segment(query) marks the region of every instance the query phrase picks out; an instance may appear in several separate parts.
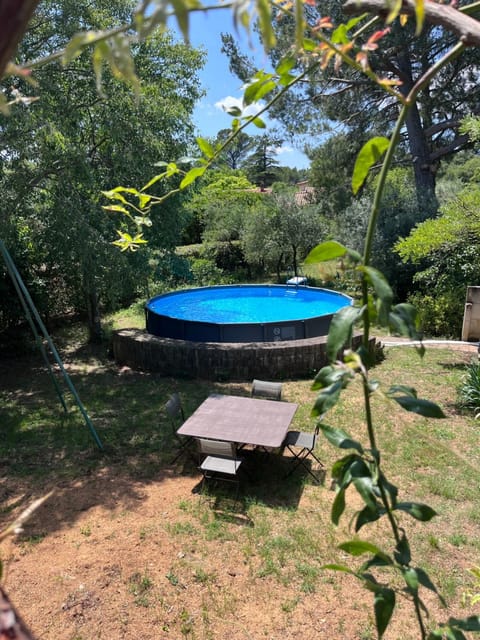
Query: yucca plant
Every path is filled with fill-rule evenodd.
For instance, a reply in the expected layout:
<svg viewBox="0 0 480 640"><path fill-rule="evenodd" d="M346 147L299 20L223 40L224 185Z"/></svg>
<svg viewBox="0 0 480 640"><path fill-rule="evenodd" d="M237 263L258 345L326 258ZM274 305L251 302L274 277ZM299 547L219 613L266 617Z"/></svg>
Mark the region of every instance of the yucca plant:
<svg viewBox="0 0 480 640"><path fill-rule="evenodd" d="M466 368L466 372L462 382L459 388L459 397L461 406L469 410L473 410L476 418L480 418L480 361L472 361Z"/></svg>

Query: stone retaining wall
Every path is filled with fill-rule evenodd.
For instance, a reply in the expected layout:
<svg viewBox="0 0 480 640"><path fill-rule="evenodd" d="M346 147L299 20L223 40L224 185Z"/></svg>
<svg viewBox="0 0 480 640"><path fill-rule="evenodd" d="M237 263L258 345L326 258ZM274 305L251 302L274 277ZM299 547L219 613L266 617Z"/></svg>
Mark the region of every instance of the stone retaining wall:
<svg viewBox="0 0 480 640"><path fill-rule="evenodd" d="M210 343L194 342L158 337L137 329L125 329L113 333L113 351L115 360L120 364L143 370L156 372L169 376L199 378L213 380L250 380L255 377L272 380L301 377L312 377L326 362L326 336L300 340L265 343ZM362 336L356 336L354 340L358 344ZM372 339L371 348L375 345L376 340Z"/></svg>

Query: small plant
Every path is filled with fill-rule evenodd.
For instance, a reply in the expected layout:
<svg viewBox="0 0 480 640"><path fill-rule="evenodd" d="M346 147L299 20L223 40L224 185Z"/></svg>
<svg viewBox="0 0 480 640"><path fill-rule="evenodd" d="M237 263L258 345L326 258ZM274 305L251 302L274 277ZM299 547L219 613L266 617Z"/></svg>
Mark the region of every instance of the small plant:
<svg viewBox="0 0 480 640"><path fill-rule="evenodd" d="M201 568L197 568L194 572L194 580L198 583L204 584L210 582L214 582L215 580L215 574L206 572L206 571Z"/></svg>
<svg viewBox="0 0 480 640"><path fill-rule="evenodd" d="M298 596L292 600L286 601L281 604L281 608L283 612L288 613L289 613L293 612L298 604L299 600Z"/></svg>
<svg viewBox="0 0 480 640"><path fill-rule="evenodd" d="M90 525L86 525L80 528L80 532L83 536L88 537L90 536L92 532L91 529Z"/></svg>
<svg viewBox="0 0 480 640"><path fill-rule="evenodd" d="M171 571L167 574L166 575L167 580L174 586L176 586L180 583L179 582L178 576Z"/></svg>
<svg viewBox="0 0 480 640"><path fill-rule="evenodd" d="M142 574L136 571L129 579L129 592L135 596L135 604L138 606L148 607L150 604L148 594L153 587L153 582L147 573Z"/></svg>
<svg viewBox="0 0 480 640"><path fill-rule="evenodd" d="M193 632L194 627L193 622L193 617L189 614L187 610L183 609L180 615L181 623L181 630L182 636L189 637Z"/></svg>
<svg viewBox="0 0 480 640"><path fill-rule="evenodd" d="M475 579L474 588L476 592L474 593L467 592L466 596L468 597L471 606L480 603L480 567L476 566L468 570L473 575Z"/></svg>
<svg viewBox="0 0 480 640"><path fill-rule="evenodd" d="M476 419L480 418L480 362L476 361L472 361L466 368L466 373L463 381L459 389L459 398L461 406L465 408L473 411Z"/></svg>

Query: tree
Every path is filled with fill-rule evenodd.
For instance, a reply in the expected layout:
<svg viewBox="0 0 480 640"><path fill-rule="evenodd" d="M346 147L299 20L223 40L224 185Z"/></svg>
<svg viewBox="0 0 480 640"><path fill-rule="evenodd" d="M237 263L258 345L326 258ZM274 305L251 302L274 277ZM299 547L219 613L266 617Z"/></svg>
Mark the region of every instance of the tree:
<svg viewBox="0 0 480 640"><path fill-rule="evenodd" d="M361 71L346 65L339 66L335 73L316 64L316 52L313 48L311 54L305 50L296 62L298 71L311 70L297 87L295 93L290 92L275 104L272 114L286 125L287 130L307 133L328 131L335 122L353 139L363 140L381 132L390 130L398 114L396 101L386 96L382 87L369 81ZM405 122L404 143L400 148L401 156L407 153L414 170L416 189L419 207L434 213L436 209L435 188L435 177L440 161L468 145L468 136L458 131L461 117L471 112L478 113L478 103L475 79L479 72L480 56L478 49L471 48L463 55L454 59L437 74L435 83L419 94L416 104L409 111ZM439 29L436 24L426 24L419 37L415 37L415 25L411 22L403 27L396 20L384 32L380 48L374 40L369 45L368 65L377 76L401 80L399 89L405 97L419 78L451 47L456 37L451 32ZM342 7L339 3L328 1L316 9L309 3L306 11L308 23L313 27L323 16L330 16L334 24L342 23L345 7L351 12L362 13L363 8L353 0ZM277 34L277 45L270 51L271 62L275 68L283 56L294 36L295 22L280 10L274 23ZM237 50L233 39L224 38L224 50L230 57L231 68L242 78L254 76L254 63ZM348 30L354 33L355 23ZM458 5L467 5L465 0Z"/></svg>
<svg viewBox="0 0 480 640"><path fill-rule="evenodd" d="M5 224L16 230L12 232L14 255L22 253L29 280L35 284L42 301L39 305L48 315L74 308L86 315L92 339L100 335L100 302L108 308L144 292L148 271L148 255L129 256L120 253L110 244L115 233L116 219L100 209L101 191L119 179L133 185L143 179L145 168L167 154L182 155L194 134L190 118L195 102L200 95L194 72L201 65L201 56L191 48L173 42L170 36L159 34L136 46L133 51L138 74L143 83L142 97L137 98L126 85L115 80L108 71L103 74L103 90L108 99L98 94L87 55L80 56L63 68L54 63L36 72L37 88L19 81L18 90L25 96L41 91L42 99L13 111L1 124L2 168L0 190L6 206L2 214ZM48 54L69 40L80 26L101 29L124 20L133 7L129 1L96 3L47 0L41 4L19 49L19 60ZM164 205L159 215L164 222L145 231L152 250L172 251L176 244L183 226L182 216L177 215L180 201ZM182 84L182 92L176 91L176 82ZM22 250L26 246L34 247L28 252Z"/></svg>
<svg viewBox="0 0 480 640"><path fill-rule="evenodd" d="M200 220L203 228L202 236L203 240L213 242L229 242L239 239L244 220L251 210L261 199L254 186L242 173L227 171L217 171L213 173L214 179L209 182L194 195L186 207L194 216Z"/></svg>
<svg viewBox="0 0 480 640"><path fill-rule="evenodd" d="M416 226L409 235L399 240L394 247L403 262L415 265L417 270L414 277L415 288L412 297L420 310L425 329L435 335L460 336L466 290L469 285L476 285L480 277L480 189L477 184L473 184L448 201L440 209L440 214L438 218L427 220Z"/></svg>
<svg viewBox="0 0 480 640"><path fill-rule="evenodd" d="M241 168L247 161L247 159L255 143L255 138L241 131L238 136L229 144L221 154L219 160L221 164L222 160L230 169L235 170ZM224 144L232 132L228 129L218 131L215 142L217 144Z"/></svg>
<svg viewBox="0 0 480 640"><path fill-rule="evenodd" d="M299 206L296 201L295 190L290 189L277 192L265 198L265 208L257 210L247 218L245 228L242 237L242 244L247 261L259 265L273 267L277 274L277 280L281 281L281 270L286 267L291 267L297 276L299 264L313 247L327 236L328 225L318 213L318 208L314 206Z"/></svg>
<svg viewBox="0 0 480 640"><path fill-rule="evenodd" d="M263 191L275 181L276 175L275 169L279 164L275 152L275 147L280 145L283 141L275 132L261 136L256 136L257 140L253 151L249 157L245 167L250 181L257 185Z"/></svg>
<svg viewBox="0 0 480 640"><path fill-rule="evenodd" d="M330 137L321 145L308 151L311 161L311 185L316 188L322 213L331 217L335 217L342 213L351 204L353 196L351 185L351 180L355 159L366 138L359 138L347 133L339 133Z"/></svg>

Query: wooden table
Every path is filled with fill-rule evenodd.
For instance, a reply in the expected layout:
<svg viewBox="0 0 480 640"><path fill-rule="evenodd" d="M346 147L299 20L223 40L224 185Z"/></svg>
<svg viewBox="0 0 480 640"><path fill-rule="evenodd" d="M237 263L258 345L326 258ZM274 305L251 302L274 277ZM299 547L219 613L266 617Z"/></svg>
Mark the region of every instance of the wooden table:
<svg viewBox="0 0 480 640"><path fill-rule="evenodd" d="M298 407L295 403L259 399L247 397L213 394L206 399L178 430L178 434L198 438L207 438L232 442L241 445L251 445L268 448L276 448L282 445L293 417Z"/></svg>

